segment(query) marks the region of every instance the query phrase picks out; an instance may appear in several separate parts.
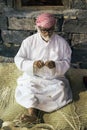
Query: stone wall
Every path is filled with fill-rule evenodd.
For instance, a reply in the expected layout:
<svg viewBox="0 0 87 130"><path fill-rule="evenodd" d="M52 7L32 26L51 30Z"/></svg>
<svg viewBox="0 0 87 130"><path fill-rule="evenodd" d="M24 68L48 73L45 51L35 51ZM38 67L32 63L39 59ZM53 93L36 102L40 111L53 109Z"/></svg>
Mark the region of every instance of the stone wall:
<svg viewBox="0 0 87 130"><path fill-rule="evenodd" d="M8 61L9 58L13 58L17 52L20 46L23 39L30 35L31 35L36 32L35 27L35 20L37 15L43 12L49 12L54 14L57 19L57 22L55 31L66 39L69 43L72 49L72 64L74 67L78 67L87 68L87 0L78 0L72 1L74 0L66 1L65 1L68 6L67 8L55 10L50 9L42 10L41 9L36 11L32 10L19 10L13 7L13 0L0 0L0 58L1 63L3 61ZM7 57L7 60L6 59Z"/></svg>

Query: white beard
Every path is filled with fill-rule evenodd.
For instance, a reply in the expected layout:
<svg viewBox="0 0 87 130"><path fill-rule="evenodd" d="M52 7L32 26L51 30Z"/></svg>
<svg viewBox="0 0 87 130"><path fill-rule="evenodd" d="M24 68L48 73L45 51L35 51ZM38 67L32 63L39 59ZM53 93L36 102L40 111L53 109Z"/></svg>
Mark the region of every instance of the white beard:
<svg viewBox="0 0 87 130"><path fill-rule="evenodd" d="M47 35L47 36L42 35L42 34L37 26L37 30L40 34L43 40L47 42L50 40L51 36Z"/></svg>
<svg viewBox="0 0 87 130"><path fill-rule="evenodd" d="M43 40L44 39L47 43L50 39L50 37L49 36L45 36L45 38L42 34L41 36Z"/></svg>

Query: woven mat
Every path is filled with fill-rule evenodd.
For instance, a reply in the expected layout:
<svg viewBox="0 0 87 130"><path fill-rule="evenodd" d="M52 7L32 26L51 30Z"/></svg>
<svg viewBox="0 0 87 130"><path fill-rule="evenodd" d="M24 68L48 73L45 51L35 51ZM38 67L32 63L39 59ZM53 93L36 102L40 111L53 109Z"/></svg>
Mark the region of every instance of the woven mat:
<svg viewBox="0 0 87 130"><path fill-rule="evenodd" d="M47 123L52 124L54 127L56 129L61 130L59 129L68 130L84 130L84 127L87 127L87 101L86 103L87 96L87 92L83 83L83 76L86 75L87 75L87 70L79 69L70 69L67 73L67 77L68 77L70 82L73 94L74 101L70 104L69 104L66 106L54 112L49 114L45 114L44 117Z"/></svg>
<svg viewBox="0 0 87 130"><path fill-rule="evenodd" d="M82 79L84 75L87 75L87 70L83 69L70 69L67 73L67 77L69 78L73 94L74 100L73 102L62 108L54 112L50 113L44 113L44 115L43 117L46 124L41 124L37 125L30 129L31 130L38 130L43 128L43 130L80 130L84 130L84 127L87 127L87 101L86 103L87 97L87 93L84 85ZM15 102L14 93L16 85L16 80L18 77L18 76L22 74L16 67L14 63L0 63L0 118L4 120L5 121L10 120L8 121L13 121L18 115L22 113L26 113L26 110ZM49 129L48 127L49 125Z"/></svg>

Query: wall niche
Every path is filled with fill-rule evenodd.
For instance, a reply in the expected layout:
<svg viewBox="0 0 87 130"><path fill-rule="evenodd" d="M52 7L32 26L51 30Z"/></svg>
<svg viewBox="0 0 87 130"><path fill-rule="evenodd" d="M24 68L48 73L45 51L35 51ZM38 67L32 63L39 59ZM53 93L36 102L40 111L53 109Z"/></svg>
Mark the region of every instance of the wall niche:
<svg viewBox="0 0 87 130"><path fill-rule="evenodd" d="M16 9L23 10L48 10L46 9L50 10L54 9L55 10L61 10L65 9L70 8L71 2L71 0L66 0L68 1L64 0L14 0L14 6Z"/></svg>

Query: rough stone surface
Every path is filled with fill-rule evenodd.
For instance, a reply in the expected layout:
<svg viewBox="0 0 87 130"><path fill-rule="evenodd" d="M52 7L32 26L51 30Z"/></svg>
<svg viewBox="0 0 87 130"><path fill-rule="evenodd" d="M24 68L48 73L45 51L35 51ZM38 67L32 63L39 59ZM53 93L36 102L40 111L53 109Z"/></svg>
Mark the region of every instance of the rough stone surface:
<svg viewBox="0 0 87 130"><path fill-rule="evenodd" d="M75 63L82 63L87 62L87 43L83 43L81 46L81 44L75 45L77 46L72 47L72 53L73 51L72 56L72 62Z"/></svg>
<svg viewBox="0 0 87 130"><path fill-rule="evenodd" d="M73 47L74 46L77 44L87 43L87 33L85 34L72 34L72 43L71 41Z"/></svg>
<svg viewBox="0 0 87 130"><path fill-rule="evenodd" d="M0 59L0 62L5 59L6 56L6 62L8 58L10 62L10 57L12 60L12 56L13 58L16 54L19 48L20 47L11 46L9 47L5 45L1 46L3 45L0 45L0 56L3 56L5 58L3 59L4 58Z"/></svg>
<svg viewBox="0 0 87 130"><path fill-rule="evenodd" d="M8 7L13 7L13 0L7 0L7 3Z"/></svg>
<svg viewBox="0 0 87 130"><path fill-rule="evenodd" d="M15 30L13 29L18 30L35 30L35 28L34 19L26 18L21 18L11 17L10 19L9 17L8 24L9 22L9 27L7 28L12 29Z"/></svg>
<svg viewBox="0 0 87 130"><path fill-rule="evenodd" d="M0 0L0 13L3 13L4 11L5 6L6 8L5 2L6 1Z"/></svg>
<svg viewBox="0 0 87 130"><path fill-rule="evenodd" d="M79 9L87 9L87 0L73 0L72 8Z"/></svg>
<svg viewBox="0 0 87 130"><path fill-rule="evenodd" d="M71 10L67 10L63 11L64 19L81 19L79 20L86 19L87 21L87 10L83 10L75 9L69 9Z"/></svg>
<svg viewBox="0 0 87 130"><path fill-rule="evenodd" d="M77 18L80 19L86 19L87 21L87 10L79 10L77 14Z"/></svg>
<svg viewBox="0 0 87 130"><path fill-rule="evenodd" d="M0 15L0 29L7 29L7 19L4 15Z"/></svg>
<svg viewBox="0 0 87 130"><path fill-rule="evenodd" d="M12 43L19 44L27 37L33 33L31 30L31 32L29 31L16 31L6 30L2 30L1 34L2 32L2 38L4 43Z"/></svg>
<svg viewBox="0 0 87 130"><path fill-rule="evenodd" d="M63 30L64 32L75 33L87 33L87 21L85 19L81 20L70 20L72 19L68 20L69 19L65 20L63 26Z"/></svg>

